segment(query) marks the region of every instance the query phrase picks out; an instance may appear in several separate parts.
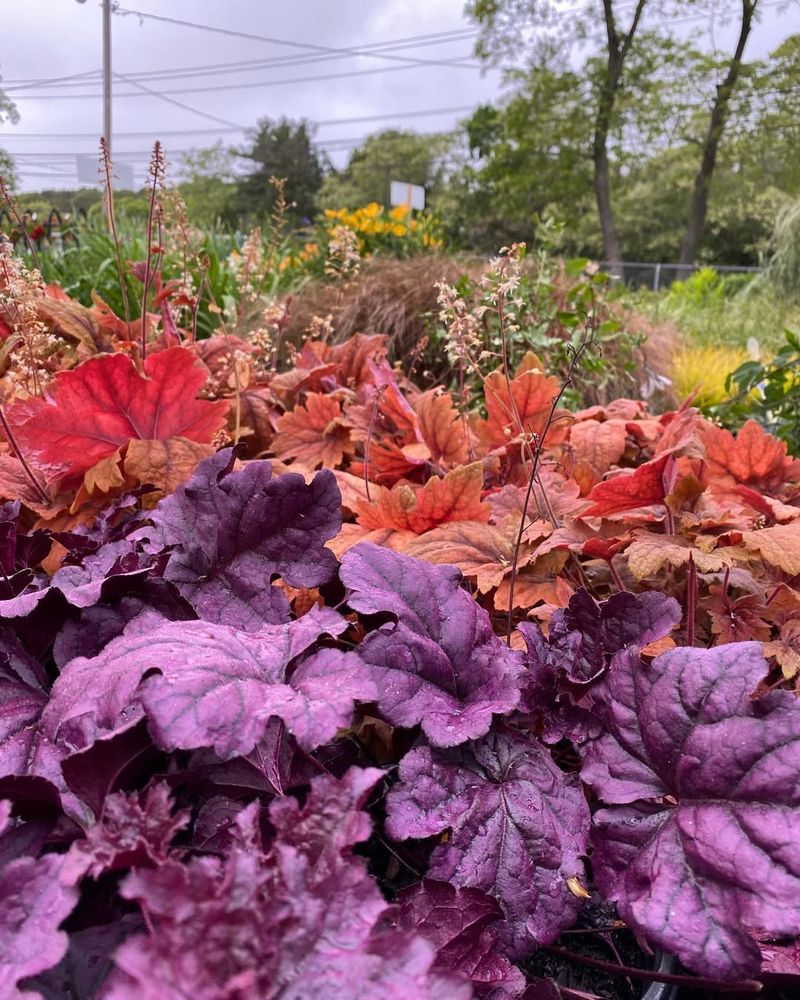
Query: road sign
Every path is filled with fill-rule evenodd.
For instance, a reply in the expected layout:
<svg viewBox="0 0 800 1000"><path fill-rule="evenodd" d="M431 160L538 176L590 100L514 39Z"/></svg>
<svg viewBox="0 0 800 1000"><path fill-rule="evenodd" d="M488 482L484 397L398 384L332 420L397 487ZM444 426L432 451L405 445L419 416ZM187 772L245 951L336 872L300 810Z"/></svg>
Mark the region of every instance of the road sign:
<svg viewBox="0 0 800 1000"><path fill-rule="evenodd" d="M391 181L390 188L390 202L392 206L407 205L414 209L420 210L424 210L425 206L425 187L400 181Z"/></svg>

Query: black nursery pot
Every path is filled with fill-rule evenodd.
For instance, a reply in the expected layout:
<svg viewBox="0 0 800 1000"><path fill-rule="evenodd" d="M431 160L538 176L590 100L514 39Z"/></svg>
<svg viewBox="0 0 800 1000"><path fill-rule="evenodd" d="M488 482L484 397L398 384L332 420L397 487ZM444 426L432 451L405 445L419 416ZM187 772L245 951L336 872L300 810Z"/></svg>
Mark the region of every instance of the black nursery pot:
<svg viewBox="0 0 800 1000"><path fill-rule="evenodd" d="M674 1000L677 996L677 988L674 984L653 982L647 988L642 995L642 1000ZM666 953L659 953L654 967L654 971L667 974L673 973L677 967L677 961L674 956Z"/></svg>

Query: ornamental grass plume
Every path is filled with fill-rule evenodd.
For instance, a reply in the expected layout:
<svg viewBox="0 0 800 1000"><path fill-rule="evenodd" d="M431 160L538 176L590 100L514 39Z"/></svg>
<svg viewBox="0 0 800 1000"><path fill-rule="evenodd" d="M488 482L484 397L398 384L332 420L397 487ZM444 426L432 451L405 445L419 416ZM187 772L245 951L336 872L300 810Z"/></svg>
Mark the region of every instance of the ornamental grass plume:
<svg viewBox="0 0 800 1000"><path fill-rule="evenodd" d="M684 399L693 393L695 404L702 408L718 405L729 399L731 395L725 384L728 374L738 368L748 357L747 351L741 349L714 345L692 345L679 350L673 359L670 373L674 389L679 399Z"/></svg>

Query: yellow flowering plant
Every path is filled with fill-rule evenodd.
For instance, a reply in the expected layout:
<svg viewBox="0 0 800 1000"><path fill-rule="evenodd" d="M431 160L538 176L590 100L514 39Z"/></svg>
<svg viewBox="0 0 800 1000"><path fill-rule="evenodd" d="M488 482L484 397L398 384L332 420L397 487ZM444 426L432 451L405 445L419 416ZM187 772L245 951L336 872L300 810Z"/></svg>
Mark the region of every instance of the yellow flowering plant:
<svg viewBox="0 0 800 1000"><path fill-rule="evenodd" d="M337 226L345 226L356 234L362 258L378 254L405 257L428 251L441 249L444 244L442 227L436 217L428 213L415 212L405 205L388 208L375 201L351 211L347 209L326 209L319 226L327 233Z"/></svg>

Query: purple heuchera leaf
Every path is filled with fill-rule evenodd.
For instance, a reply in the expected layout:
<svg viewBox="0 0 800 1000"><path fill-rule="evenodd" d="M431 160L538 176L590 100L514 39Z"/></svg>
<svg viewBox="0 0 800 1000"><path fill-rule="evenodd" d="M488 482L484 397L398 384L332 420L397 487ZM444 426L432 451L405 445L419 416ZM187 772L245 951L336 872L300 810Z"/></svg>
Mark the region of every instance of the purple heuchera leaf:
<svg viewBox="0 0 800 1000"><path fill-rule="evenodd" d="M323 633L339 634L348 623L333 610L314 608L306 616L285 625L264 625L259 632L247 632L203 621L163 622L151 629L146 621L110 643L97 658L71 660L57 680L42 721L50 738L78 750L137 721L143 708L154 743L164 750L211 748L221 759L249 753L263 736L270 716L279 716L301 746L309 750L332 739L338 730L350 724L354 700L373 701L376 692L369 668L354 654L326 648L305 656L287 676L289 665L313 646Z"/></svg>
<svg viewBox="0 0 800 1000"><path fill-rule="evenodd" d="M101 818L85 831L85 837L75 842L66 856L60 879L63 884L74 885L85 875L96 878L105 872L140 865L157 865L166 861L170 844L175 835L189 824L189 812L185 810L173 813L171 793L167 785L161 782L140 793L112 793L106 797Z"/></svg>
<svg viewBox="0 0 800 1000"><path fill-rule="evenodd" d="M64 753L53 745L42 732L39 721L48 699L46 691L39 685L39 667L23 653L15 639L4 634L5 642L0 636L0 743L0 776L12 776L31 775L44 778L60 789L65 788L60 766Z"/></svg>
<svg viewBox="0 0 800 1000"><path fill-rule="evenodd" d="M0 873L0 997L14 997L18 995L16 983L25 977L35 975L58 963L67 951L68 936L57 928L71 912L77 901L77 889L60 885L59 877L64 861L63 855L49 854L40 858L24 857L8 863Z"/></svg>
<svg viewBox="0 0 800 1000"><path fill-rule="evenodd" d="M262 737L248 754L224 761L210 750L201 750L193 755L190 766L193 774L210 783L248 792L269 793L273 795L284 795L290 790L306 784L319 773L319 768L307 754L300 751L295 740L280 719L275 718L269 722Z"/></svg>
<svg viewBox="0 0 800 1000"><path fill-rule="evenodd" d="M526 665L528 669L523 685L522 710L537 717L545 742L555 743L566 735L577 742L600 732L598 722L591 708L591 685L603 675L614 655L625 649L642 647L667 635L682 619L681 607L673 598L653 592L636 595L622 591L599 603L584 589L572 595L567 607L556 611L551 618L547 637L537 623L525 623L519 626L527 646Z"/></svg>
<svg viewBox="0 0 800 1000"><path fill-rule="evenodd" d="M45 530L36 530L29 534L20 529L19 522L20 504L18 500L0 504L0 600L4 601L17 596L31 584L35 575L33 570L48 553L51 546L51 534Z"/></svg>
<svg viewBox="0 0 800 1000"><path fill-rule="evenodd" d="M158 1000L178 994L214 998L237 995L264 998L317 996L332 1000L370 1000L378 996L398 1000L466 1000L471 994L468 984L431 971L435 957L434 948L418 935L382 932L376 925L388 907L372 878L367 875L363 861L349 854L349 847L370 835L370 821L359 809L364 798L382 775L382 771L353 769L340 781L326 777L314 779L305 807L282 799L273 806L271 817L278 833L266 856L259 842L257 805L248 806L236 819L238 832L227 859L200 858L183 865L170 860L156 870L135 872L123 883L122 895L140 902L152 933L126 940L115 957L120 972L109 985L107 1000Z"/></svg>
<svg viewBox="0 0 800 1000"><path fill-rule="evenodd" d="M154 547L176 546L165 572L203 619L250 631L259 629L264 623L282 623L289 619L289 605L284 593L269 584L275 574L294 587L315 587L327 582L335 575L336 559L323 544L337 534L341 526L341 497L332 472L321 470L308 485L300 474L286 474L273 478L270 463L256 460L238 471L232 471L232 451L227 449L201 462L191 480L160 502L150 518L153 526L140 529L133 537L148 538Z"/></svg>
<svg viewBox="0 0 800 1000"><path fill-rule="evenodd" d="M86 750L71 754L62 761L61 767L66 785L92 812L94 817L100 816L107 796L114 791L138 787L164 764L164 755L155 748L147 731L145 721L141 720L138 724L106 739L99 740Z"/></svg>
<svg viewBox="0 0 800 1000"><path fill-rule="evenodd" d="M46 1000L64 1000L69 997L78 1000L87 1000L101 996L100 989L112 967L111 955L127 936L141 929L142 919L134 914L123 914L112 922L89 927L70 933L68 951L57 965L33 978L23 981L24 989L39 991L23 993L23 997L42 997Z"/></svg>
<svg viewBox="0 0 800 1000"><path fill-rule="evenodd" d="M435 968L460 974L483 991L502 986L506 997L519 997L525 989L525 977L497 948L498 931L494 926L503 915L502 909L494 898L477 889L456 887L446 882L427 879L399 892L396 900L398 908L391 916L393 925L406 932L416 931L432 943L438 951Z"/></svg>
<svg viewBox="0 0 800 1000"><path fill-rule="evenodd" d="M771 942L760 942L762 964L761 969L762 976L797 977L796 986L800 984L800 940L796 940L790 944L782 945Z"/></svg>
<svg viewBox="0 0 800 1000"><path fill-rule="evenodd" d="M432 744L447 748L488 733L493 715L513 711L519 699L520 658L496 637L487 614L459 585L460 575L455 567L433 565L366 542L343 555L340 577L350 592L349 605L363 614L390 613L397 620L369 634L358 647L359 655L371 666L378 688L378 706L393 725L409 727L419 724Z"/></svg>
<svg viewBox="0 0 800 1000"><path fill-rule="evenodd" d="M711 649L676 649L644 665L635 652L620 653L596 694L596 708L607 732L586 747L581 775L608 807L595 814L593 865L599 886L628 922L651 943L677 954L686 966L704 975L728 980L758 973L759 949L744 927L757 927L776 936L796 936L800 931L800 720L800 704L791 693L776 690L755 701L750 696L768 669L759 643L733 643Z"/></svg>
<svg viewBox="0 0 800 1000"><path fill-rule="evenodd" d="M400 782L388 793L386 830L395 840L433 836L451 828L451 839L433 849L428 875L460 887L479 888L500 900L507 922L500 935L511 957L524 957L538 944L549 943L573 921L580 904L566 882L583 874L582 856L587 850L590 812L578 782L561 772L544 747L509 733L493 733L477 744L446 753L423 747L409 752L399 765Z"/></svg>
<svg viewBox="0 0 800 1000"><path fill-rule="evenodd" d="M53 648L53 658L59 669L72 659L79 656L88 657L98 655L107 643L122 634L129 622L146 611L153 611L168 620L192 620L197 617L193 609L169 582L158 577L148 576L138 589L141 593L126 595L106 603L97 604L82 610L78 615L67 620L57 634Z"/></svg>

